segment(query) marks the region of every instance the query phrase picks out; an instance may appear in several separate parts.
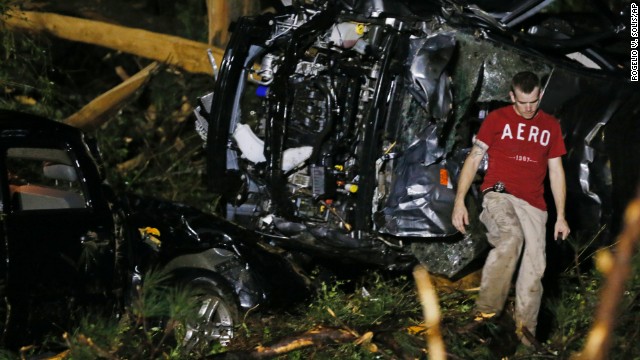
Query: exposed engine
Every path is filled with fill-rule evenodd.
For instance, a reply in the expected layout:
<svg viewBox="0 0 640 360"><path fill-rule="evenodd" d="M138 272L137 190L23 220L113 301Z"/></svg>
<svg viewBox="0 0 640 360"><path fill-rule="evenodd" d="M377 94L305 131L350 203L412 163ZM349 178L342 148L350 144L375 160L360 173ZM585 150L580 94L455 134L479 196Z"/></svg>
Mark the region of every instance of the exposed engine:
<svg viewBox="0 0 640 360"><path fill-rule="evenodd" d="M288 210L286 204L277 204L276 209L280 208L296 218L332 224L333 228L341 229L349 234L357 222L355 218L356 201L362 173L359 163L367 151L380 151L371 148L364 150L363 145L368 125L364 123L366 116L372 105L374 89L378 83L380 60L365 54L370 45L363 39L375 26L358 23L342 23L334 25L324 33L319 35L311 46L304 50L304 54L291 65L293 71L287 75L274 71L276 75L285 76L291 100L290 112L285 125L285 136L280 140L283 144L281 169L287 181L287 193L294 208ZM268 111L273 109L268 98L262 110L266 112L260 120L263 125L269 116ZM268 53L265 57L283 58L283 53ZM352 48L360 41L360 53ZM375 210L380 205L375 202L369 205ZM271 63L284 72L284 66ZM281 134L270 134L275 138ZM273 209L264 209L268 213Z"/></svg>

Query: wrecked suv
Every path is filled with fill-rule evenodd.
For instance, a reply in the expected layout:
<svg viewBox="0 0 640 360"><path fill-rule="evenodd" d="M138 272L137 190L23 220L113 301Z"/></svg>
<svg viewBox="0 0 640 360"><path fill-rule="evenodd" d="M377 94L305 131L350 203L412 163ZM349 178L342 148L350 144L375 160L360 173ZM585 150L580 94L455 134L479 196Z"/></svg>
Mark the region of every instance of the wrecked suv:
<svg viewBox="0 0 640 360"><path fill-rule="evenodd" d="M630 66L627 54L614 44L626 45L628 8L615 11L600 5L595 13L577 16L541 12L551 1L452 1L320 0L316 1L288 1L274 13L238 19L220 65L213 63L216 80L213 92L202 97L195 113L197 130L206 143L210 189L221 196L219 211L227 218L256 231L275 244L321 258L403 269L420 260L433 272L454 278L486 250L482 227L476 221L464 237L453 228L450 218L458 173L477 129L489 111L508 103L509 79L518 71L531 70L545 79L541 108L560 119L569 154L564 158L568 191L568 219L576 233L605 238L617 230L625 203L632 195L638 178L639 138L637 123L640 91L628 79ZM477 213L480 200L475 186L467 199L470 211Z"/></svg>
<svg viewBox="0 0 640 360"><path fill-rule="evenodd" d="M67 330L76 308L90 306L106 309L109 304L119 312L130 301L151 270L162 270L169 274L172 286L192 286L198 296L197 320L187 325L185 343L192 345L199 341L229 342L240 310L294 297L284 291L302 294L306 287L302 277L295 275L289 263L264 244L257 246L257 235L217 217L205 214L187 206L130 195L115 195L105 180L97 149L78 129L45 118L9 111L0 111L0 240L0 276L2 297L0 326L5 345L13 347L38 338L52 329Z"/></svg>

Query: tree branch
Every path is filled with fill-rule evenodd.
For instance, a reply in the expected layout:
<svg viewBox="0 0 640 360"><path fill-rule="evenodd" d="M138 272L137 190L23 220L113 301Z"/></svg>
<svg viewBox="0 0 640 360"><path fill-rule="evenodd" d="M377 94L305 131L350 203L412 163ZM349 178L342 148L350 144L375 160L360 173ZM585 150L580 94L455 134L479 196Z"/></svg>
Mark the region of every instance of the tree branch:
<svg viewBox="0 0 640 360"><path fill-rule="evenodd" d="M19 30L37 33L46 33L64 39L105 47L158 61L173 66L179 67L189 72L211 74L212 70L207 55L207 50L211 49L218 64L220 64L224 51L206 44L174 36L168 35L96 21L61 15L52 13L10 10L1 19L4 26L11 30Z"/></svg>
<svg viewBox="0 0 640 360"><path fill-rule="evenodd" d="M606 281L601 291L601 300L594 323L581 354L577 354L574 358L582 360L599 360L607 358L609 351L611 339L611 334L613 330L619 304L625 290L625 284L631 272L631 262L640 238L640 197L637 197L629 203L625 212L625 223L623 232L619 235L613 265L608 272Z"/></svg>
<svg viewBox="0 0 640 360"><path fill-rule="evenodd" d="M93 130L109 120L110 117L120 109L126 100L146 83L150 77L159 67L158 63L154 62L136 74L112 89L94 99L77 112L63 121L68 124L79 128L85 131Z"/></svg>

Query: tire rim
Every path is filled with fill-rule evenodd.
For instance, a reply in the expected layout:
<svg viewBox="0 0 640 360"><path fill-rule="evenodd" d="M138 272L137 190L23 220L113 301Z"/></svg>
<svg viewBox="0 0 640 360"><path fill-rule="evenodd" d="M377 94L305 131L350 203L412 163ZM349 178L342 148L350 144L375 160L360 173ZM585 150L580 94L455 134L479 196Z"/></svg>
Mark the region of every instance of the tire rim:
<svg viewBox="0 0 640 360"><path fill-rule="evenodd" d="M231 310L218 296L208 295L199 298L200 306L198 310L197 317L193 322L187 323L184 342L188 348L192 348L199 344L217 341L223 346L228 346L234 335L233 327L234 323Z"/></svg>

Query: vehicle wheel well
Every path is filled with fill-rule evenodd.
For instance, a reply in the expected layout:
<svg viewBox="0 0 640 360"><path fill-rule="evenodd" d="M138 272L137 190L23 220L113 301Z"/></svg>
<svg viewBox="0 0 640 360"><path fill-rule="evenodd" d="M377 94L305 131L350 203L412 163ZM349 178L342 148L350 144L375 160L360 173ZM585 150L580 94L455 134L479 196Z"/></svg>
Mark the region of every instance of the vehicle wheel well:
<svg viewBox="0 0 640 360"><path fill-rule="evenodd" d="M206 286L216 290L223 299L233 305L234 316L234 320L238 320L240 307L237 294L227 280L219 274L213 272L200 269L176 269L171 272L172 278L172 282L179 285L188 285L195 282L197 286Z"/></svg>

